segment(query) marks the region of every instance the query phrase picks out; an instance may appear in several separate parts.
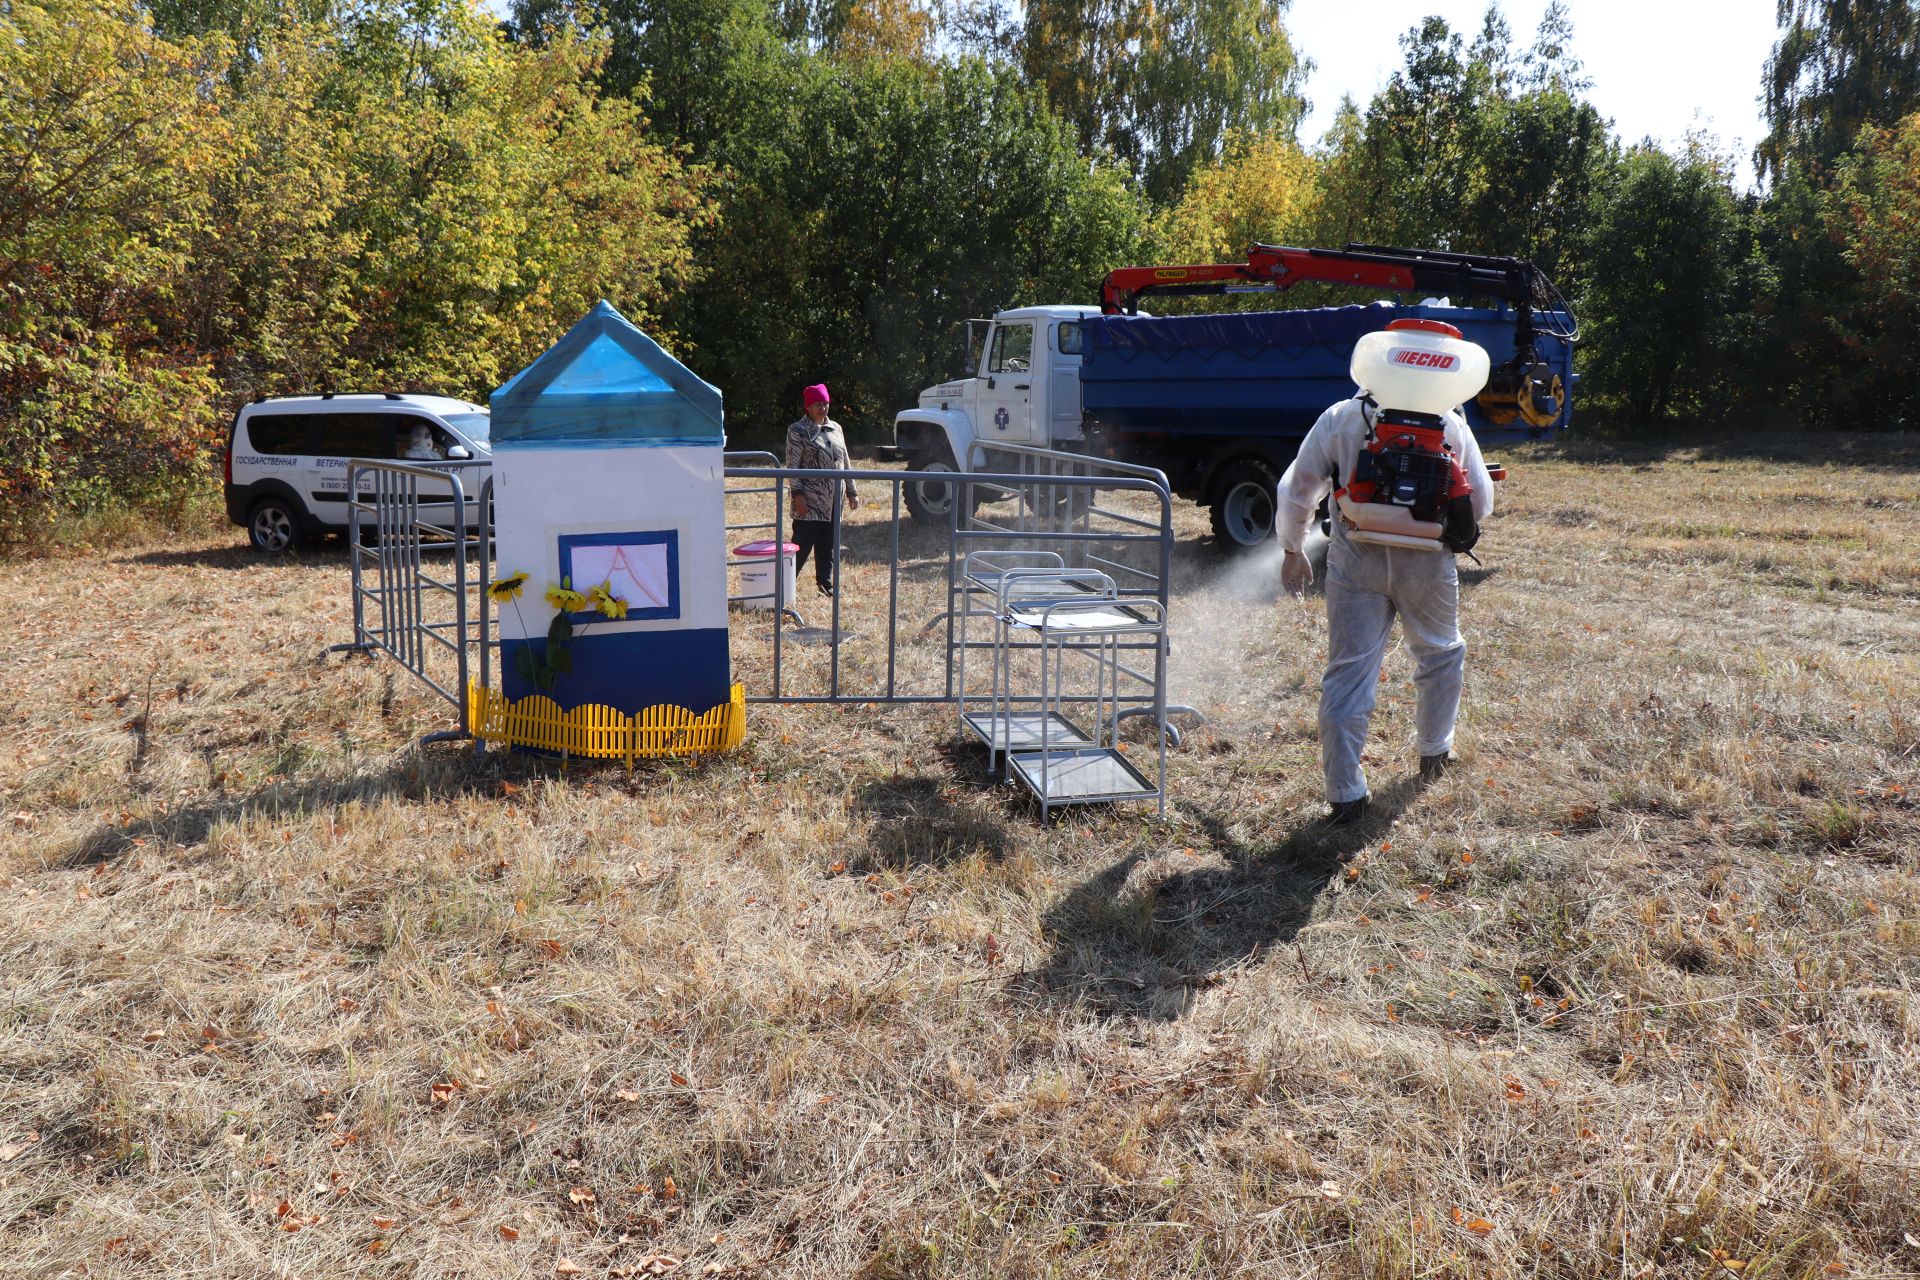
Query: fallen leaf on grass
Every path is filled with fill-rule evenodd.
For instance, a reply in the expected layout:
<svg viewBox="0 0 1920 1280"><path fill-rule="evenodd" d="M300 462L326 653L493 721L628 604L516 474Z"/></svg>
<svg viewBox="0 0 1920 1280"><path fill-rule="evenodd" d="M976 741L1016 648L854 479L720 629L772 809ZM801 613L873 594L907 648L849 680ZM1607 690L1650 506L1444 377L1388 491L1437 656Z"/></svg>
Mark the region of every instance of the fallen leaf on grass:
<svg viewBox="0 0 1920 1280"><path fill-rule="evenodd" d="M556 1274L564 1276L574 1276L582 1273L582 1268L565 1256L561 1256L557 1261L554 1267Z"/></svg>
<svg viewBox="0 0 1920 1280"><path fill-rule="evenodd" d="M374 1217L372 1220L373 1226L378 1230L384 1231L389 1230L395 1226L397 1220L392 1217Z"/></svg>
<svg viewBox="0 0 1920 1280"><path fill-rule="evenodd" d="M26 1150L41 1140L38 1131L29 1131L25 1136L0 1146L0 1162L10 1162Z"/></svg>
<svg viewBox="0 0 1920 1280"><path fill-rule="evenodd" d="M1339 1182L1332 1180L1324 1180L1319 1187L1319 1195L1331 1200L1339 1200L1343 1194L1343 1188Z"/></svg>
<svg viewBox="0 0 1920 1280"><path fill-rule="evenodd" d="M663 1178L660 1194L661 1198L672 1199L677 1195L677 1189L674 1179L670 1176Z"/></svg>
<svg viewBox="0 0 1920 1280"><path fill-rule="evenodd" d="M635 1102L639 1100L641 1096L638 1092L631 1090L623 1089L616 1092L614 1096L618 1100L624 1102Z"/></svg>
<svg viewBox="0 0 1920 1280"><path fill-rule="evenodd" d="M500 1236L509 1242L517 1240L521 1233L515 1228L509 1225L502 1224L497 1229Z"/></svg>
<svg viewBox="0 0 1920 1280"><path fill-rule="evenodd" d="M1495 1224L1484 1218L1476 1217L1471 1219L1464 1224L1467 1230L1482 1237L1489 1234L1495 1229Z"/></svg>
<svg viewBox="0 0 1920 1280"><path fill-rule="evenodd" d="M594 1192L589 1188L582 1186L575 1186L568 1191L568 1198L571 1203L577 1205L592 1203L596 1198Z"/></svg>
<svg viewBox="0 0 1920 1280"><path fill-rule="evenodd" d="M688 1077L677 1071L670 1072L670 1080L674 1085L683 1087L689 1085Z"/></svg>

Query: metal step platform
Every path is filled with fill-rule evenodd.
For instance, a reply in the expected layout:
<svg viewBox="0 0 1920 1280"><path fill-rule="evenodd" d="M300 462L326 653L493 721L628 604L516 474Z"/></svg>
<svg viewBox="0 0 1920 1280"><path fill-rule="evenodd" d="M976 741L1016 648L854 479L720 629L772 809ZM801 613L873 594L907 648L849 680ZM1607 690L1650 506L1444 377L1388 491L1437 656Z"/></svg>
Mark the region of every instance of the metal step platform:
<svg viewBox="0 0 1920 1280"><path fill-rule="evenodd" d="M1047 805L1156 798L1160 790L1115 749L1091 746L1078 749L1016 752L1008 757L1009 771Z"/></svg>
<svg viewBox="0 0 1920 1280"><path fill-rule="evenodd" d="M1061 713L1020 712L1003 712L997 717L989 711L967 713L963 718L963 725L996 752L1039 750L1043 745L1071 748L1095 746L1095 739Z"/></svg>

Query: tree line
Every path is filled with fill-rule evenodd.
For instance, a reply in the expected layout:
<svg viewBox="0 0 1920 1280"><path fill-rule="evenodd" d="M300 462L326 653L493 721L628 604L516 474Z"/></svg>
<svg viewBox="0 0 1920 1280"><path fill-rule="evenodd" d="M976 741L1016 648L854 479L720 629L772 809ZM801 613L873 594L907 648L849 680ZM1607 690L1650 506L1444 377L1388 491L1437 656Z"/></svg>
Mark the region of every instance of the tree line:
<svg viewBox="0 0 1920 1280"><path fill-rule="evenodd" d="M826 380L856 437L881 438L892 412L957 368L960 321L1025 302L1088 302L1107 269L1131 263L1231 260L1255 240L1334 245L1351 239L1533 257L1560 283L1583 317L1581 419L1653 429L1738 416L1811 427L1912 425L1917 394L1891 354L1913 350L1920 284L1920 14L1912 0L1780 0L1778 42L1757 75L1770 131L1755 153L1761 185L1740 190L1733 156L1706 134L1672 147L1620 138L1591 103L1566 10L1556 2L1532 35L1514 33L1494 8L1475 32L1428 18L1401 37L1402 65L1368 102L1345 101L1321 144L1299 142L1305 57L1285 31L1286 0L889 0L516 0L503 12L466 0L0 0L0 541L20 542L62 513L128 505L168 511L202 496L233 407L253 395L336 389L427 390L481 399L605 296L726 393L731 437L745 445L775 438L804 383ZM1279 305L1355 301L1303 287Z"/></svg>

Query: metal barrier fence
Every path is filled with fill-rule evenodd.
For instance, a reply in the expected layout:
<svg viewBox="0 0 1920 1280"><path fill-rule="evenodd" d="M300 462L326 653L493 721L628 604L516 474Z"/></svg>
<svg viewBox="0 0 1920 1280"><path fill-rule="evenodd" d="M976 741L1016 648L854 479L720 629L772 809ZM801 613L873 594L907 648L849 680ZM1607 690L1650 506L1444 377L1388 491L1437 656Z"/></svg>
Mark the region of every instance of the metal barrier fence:
<svg viewBox="0 0 1920 1280"><path fill-rule="evenodd" d="M1165 477L1156 471L1043 450L999 447L993 455L1019 469L953 475L957 497L942 528L907 521L903 487L925 477L899 470L799 471L782 467L771 452L728 453L725 470L728 537L762 535L775 546L767 590L730 592L729 604L762 609L771 624L758 647L755 627L738 614L733 625L735 671L753 703L889 705L956 703L968 694L967 650L992 646L981 629L969 634L964 618L990 610L990 596L968 581L963 567L976 552L1039 551L1075 568L1095 568L1113 577L1122 595L1151 598L1165 608L1172 547L1172 500ZM467 690L476 662L479 687L492 688L495 637L488 585L492 580L493 482L487 462L430 465L355 460L348 473L355 639L335 649L386 652L453 706L460 728L428 740L469 736ZM836 485L830 545L836 563L845 566L849 529L863 541L861 564L883 559L888 569L883 601L850 601L844 588L825 600L824 626L811 626L783 601L795 575L780 552L792 530L787 501L792 481L802 475ZM867 488L864 504L885 507L886 521L849 524L844 518L844 481ZM1192 709L1165 705L1163 688L1128 698L1123 715L1189 714ZM848 659L849 624L884 627L884 659L873 646ZM913 634L902 636L902 612L924 607L933 613ZM469 499L461 476L488 468L477 495ZM903 573L929 582L934 592L903 592ZM1014 702L1039 703L1038 692L1013 696ZM730 572L751 562L729 555ZM910 672L901 660L909 650L917 661ZM810 653L799 672L795 652Z"/></svg>
<svg viewBox="0 0 1920 1280"><path fill-rule="evenodd" d="M945 529L917 527L905 521L904 486L924 480L918 473L889 470L808 470L804 476L836 485L830 546L837 562L846 551L845 481L862 487L885 490L884 550L872 549L889 566L881 618L848 603L846 591L836 591L826 602L826 627L786 628L784 616L776 616L768 644L771 665L749 689L749 702L793 704L902 704L956 702L963 649L988 645L956 623L965 609L985 607L968 589L961 567L970 553L997 550L1043 550L1070 554L1074 564L1112 565L1130 577L1124 594L1155 598L1163 605L1172 544L1172 500L1163 476L1134 467L1104 475L1098 460L1078 460L1078 472L954 474L961 500L949 505ZM909 550L939 553L943 593L927 603L933 615L917 630L920 638L945 625L938 677L903 688L901 616L913 603L902 594L903 545ZM771 493L772 509L760 518L729 523L730 530L772 532L776 545L787 536L786 483L803 473L777 467L729 466L727 476L737 496ZM877 621L885 630L884 660L865 684L849 684L841 652L850 611L857 621ZM824 644L829 652L814 686L800 689L792 681L789 647L795 640ZM1102 506L1100 490L1136 495L1145 514ZM972 514L974 506L1013 499L1019 511L1009 520ZM753 656L737 626L735 649L737 669ZM773 590L735 600L776 599L785 586L777 581ZM1125 563L1126 553L1150 567Z"/></svg>
<svg viewBox="0 0 1920 1280"><path fill-rule="evenodd" d="M957 638L949 631L950 665L965 680L968 650L994 647L994 641L967 631L967 617L993 613L992 594L961 568L982 551L1023 553L1029 560L1057 560L1065 569L1101 572L1113 581L1118 596L1153 600L1161 619L1167 611L1173 542L1171 492L1166 476L1158 470L1081 454L1018 445L975 442L969 449L970 472L959 475L949 567L949 629L955 616L962 621ZM1119 669L1143 684L1141 694L1121 697L1120 718L1154 717L1176 746L1181 734L1166 721L1171 714L1201 719L1195 707L1165 702L1164 636L1115 642L1115 653L1151 654L1159 665L1152 678L1122 664ZM1148 495L1131 510L1123 509L1127 495ZM1010 502L1014 505L1006 515L987 509Z"/></svg>
<svg viewBox="0 0 1920 1280"><path fill-rule="evenodd" d="M454 707L459 729L427 736L424 742L468 737L467 708L470 651L477 640L484 655L486 634L472 635L470 594L485 582L484 559L479 577L470 577L467 560L474 543L491 543L491 521L481 524L479 505L467 498L461 474L488 467L484 460L433 464L354 460L348 467L348 545L352 568L353 640L333 651L384 652ZM443 556L447 562L439 577L431 570ZM482 485L490 507L491 476Z"/></svg>
<svg viewBox="0 0 1920 1280"><path fill-rule="evenodd" d="M960 526L963 533L993 531L1009 537L1029 537L1040 543L1060 543L1044 549L1061 551L1070 567L1107 572L1123 595L1151 596L1166 605L1172 546L1170 485L1160 470L1080 454L1020 445L973 442L968 451L969 471L1018 474L1022 481L1013 488L981 474L963 482L961 509L969 514ZM1101 503L1102 489L1121 494L1137 487L1124 481L1143 481L1167 496L1163 509L1146 516ZM1018 501L1013 515L1003 521L979 515L977 505L1008 499ZM1116 558L1136 551L1144 553L1130 560Z"/></svg>

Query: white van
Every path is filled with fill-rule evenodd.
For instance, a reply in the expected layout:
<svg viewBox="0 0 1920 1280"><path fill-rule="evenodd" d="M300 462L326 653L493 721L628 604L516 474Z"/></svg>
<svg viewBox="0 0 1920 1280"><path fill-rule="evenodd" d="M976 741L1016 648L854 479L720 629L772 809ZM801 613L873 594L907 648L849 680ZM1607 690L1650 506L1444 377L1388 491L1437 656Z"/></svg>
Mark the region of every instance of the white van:
<svg viewBox="0 0 1920 1280"><path fill-rule="evenodd" d="M485 407L448 397L387 393L277 397L248 404L236 414L226 455L225 494L229 519L248 530L252 544L263 552L282 553L330 532L346 532L349 516L347 497L348 464L351 459L415 461L427 466L439 462L490 462L489 413ZM475 523L475 499L488 467L462 468L461 480L467 500L467 524Z"/></svg>

